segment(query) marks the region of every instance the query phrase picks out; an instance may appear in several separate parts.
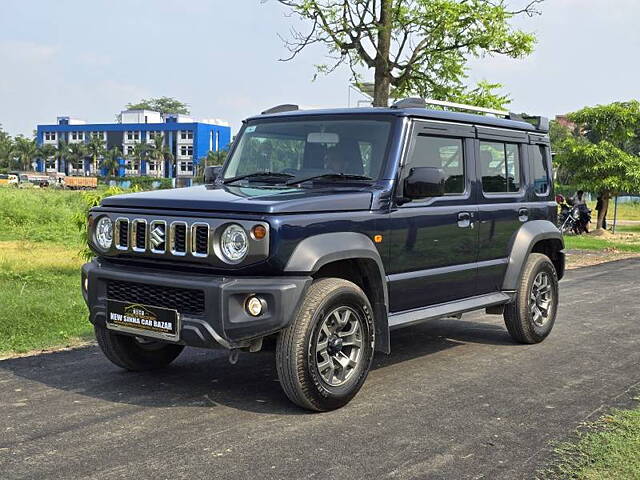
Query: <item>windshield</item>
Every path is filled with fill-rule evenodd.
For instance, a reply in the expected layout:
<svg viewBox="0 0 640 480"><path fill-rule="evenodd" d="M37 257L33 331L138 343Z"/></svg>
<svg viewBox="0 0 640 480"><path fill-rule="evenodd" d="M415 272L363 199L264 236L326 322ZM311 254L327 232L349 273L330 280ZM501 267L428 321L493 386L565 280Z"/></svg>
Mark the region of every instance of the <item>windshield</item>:
<svg viewBox="0 0 640 480"><path fill-rule="evenodd" d="M223 177L225 180L247 176L246 180L259 181L275 180L281 184L292 178L304 178L320 176L327 174L344 174L340 177L320 177L337 181L354 176L377 179L381 170L390 134L391 120L387 118L363 118L310 120L302 118L294 119L252 121L245 129L227 164ZM266 175L252 175L262 173Z"/></svg>

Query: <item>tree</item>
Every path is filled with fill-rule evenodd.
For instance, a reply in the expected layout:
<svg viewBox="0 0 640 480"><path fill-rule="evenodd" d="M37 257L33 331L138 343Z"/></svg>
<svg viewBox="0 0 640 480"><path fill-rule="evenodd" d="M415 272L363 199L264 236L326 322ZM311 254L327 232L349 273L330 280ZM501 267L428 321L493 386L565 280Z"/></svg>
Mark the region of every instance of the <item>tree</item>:
<svg viewBox="0 0 640 480"><path fill-rule="evenodd" d="M43 166L46 172L47 161L51 158L55 156L56 152L56 147L51 144L44 144L40 146L39 145L37 153L43 162Z"/></svg>
<svg viewBox="0 0 640 480"><path fill-rule="evenodd" d="M12 153L14 145L11 136L5 132L0 129L0 168L9 168L12 160Z"/></svg>
<svg viewBox="0 0 640 480"><path fill-rule="evenodd" d="M68 147L68 151L66 159L73 164L74 169L83 169L84 160L87 155L86 147L84 143L69 143L67 149Z"/></svg>
<svg viewBox="0 0 640 480"><path fill-rule="evenodd" d="M164 138L161 134L156 134L153 138L153 142L148 146L148 150L147 154L150 161L158 162L159 165L166 160L173 161L173 155L171 151L168 147L164 142ZM156 172L161 171L158 168Z"/></svg>
<svg viewBox="0 0 640 480"><path fill-rule="evenodd" d="M163 115L170 114L182 114L189 115L190 111L187 104L180 101L174 98L168 97L160 97L156 98L144 99L136 103L128 103L125 108L132 110L138 110L145 109L159 112Z"/></svg>
<svg viewBox="0 0 640 480"><path fill-rule="evenodd" d="M106 168L109 175L116 176L119 166L119 159L121 156L121 152L116 146L111 149L106 151L103 156L101 163L101 168Z"/></svg>
<svg viewBox="0 0 640 480"><path fill-rule="evenodd" d="M12 150L12 155L19 161L19 167L23 170L32 170L32 164L38 155L38 152L35 139L30 139L18 134L14 141L14 146Z"/></svg>
<svg viewBox="0 0 640 480"><path fill-rule="evenodd" d="M572 181L583 189L599 193L602 198L603 207L599 212L596 228L601 229L610 198L621 193L633 193L640 192L640 102L634 100L627 102L617 102L607 105L588 107L568 115L569 120L577 125L575 134L566 138L559 144L556 159L559 165L571 173Z"/></svg>
<svg viewBox="0 0 640 480"><path fill-rule="evenodd" d="M292 29L291 40L284 40L291 56L283 60L293 60L305 47L320 43L327 47L334 61L333 65L319 65L317 73L330 73L343 64L347 63L357 84L361 81L358 71L361 67L374 70L373 106L387 106L391 86L398 97L414 94L421 96L453 101L468 101L488 107L502 107L509 99L494 92L499 84L483 82L473 89L466 86L468 60L473 57L503 55L513 58L520 58L532 53L535 40L534 35L512 27L509 21L518 16L539 14L537 7L543 0L529 0L523 8L511 10L504 0L278 0L300 18L308 21L311 25L310 31L303 33Z"/></svg>
<svg viewBox="0 0 640 480"><path fill-rule="evenodd" d="M227 149L217 151L208 151L206 157L200 160L202 161L203 159L206 166L216 166L223 165L225 160L228 153Z"/></svg>
<svg viewBox="0 0 640 480"><path fill-rule="evenodd" d="M64 161L65 161L69 152L69 145L64 139L60 139L57 146L56 151L53 156L54 160L58 160L60 166ZM64 174L67 170L66 165L65 164Z"/></svg>
<svg viewBox="0 0 640 480"><path fill-rule="evenodd" d="M91 156L94 173L97 174L99 162L99 158L103 156L106 150L104 144L103 140L98 136L92 135L89 141L86 145L86 151L89 156Z"/></svg>

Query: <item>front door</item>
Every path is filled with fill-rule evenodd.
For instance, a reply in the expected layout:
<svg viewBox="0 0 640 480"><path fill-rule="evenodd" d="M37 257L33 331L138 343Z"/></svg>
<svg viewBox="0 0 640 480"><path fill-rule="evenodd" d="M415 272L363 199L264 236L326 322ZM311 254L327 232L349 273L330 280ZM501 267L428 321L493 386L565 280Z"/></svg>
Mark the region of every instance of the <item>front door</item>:
<svg viewBox="0 0 640 480"><path fill-rule="evenodd" d="M402 183L412 167L431 167L442 168L445 174L445 196L411 201L398 206L390 213L391 239L388 274L391 312L398 312L451 301L475 295L476 286L476 267L478 238L476 224L478 211L473 201L471 178L475 178L473 126L440 124L420 121L415 123L410 144L400 178Z"/></svg>

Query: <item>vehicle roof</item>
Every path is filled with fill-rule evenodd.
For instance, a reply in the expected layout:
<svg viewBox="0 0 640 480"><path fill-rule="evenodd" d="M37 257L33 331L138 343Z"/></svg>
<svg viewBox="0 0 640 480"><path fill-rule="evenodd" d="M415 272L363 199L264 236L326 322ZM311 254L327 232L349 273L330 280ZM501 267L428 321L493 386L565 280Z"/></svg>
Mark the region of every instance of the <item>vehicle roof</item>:
<svg viewBox="0 0 640 480"><path fill-rule="evenodd" d="M266 114L249 117L246 121L262 119L308 116L333 115L391 115L399 117L408 117L462 123L466 124L483 125L500 128L538 132L533 126L528 122L468 113L446 111L442 110L435 110L423 108L396 108L374 107L367 107L365 108L344 108L328 109L306 110L294 110L270 114Z"/></svg>

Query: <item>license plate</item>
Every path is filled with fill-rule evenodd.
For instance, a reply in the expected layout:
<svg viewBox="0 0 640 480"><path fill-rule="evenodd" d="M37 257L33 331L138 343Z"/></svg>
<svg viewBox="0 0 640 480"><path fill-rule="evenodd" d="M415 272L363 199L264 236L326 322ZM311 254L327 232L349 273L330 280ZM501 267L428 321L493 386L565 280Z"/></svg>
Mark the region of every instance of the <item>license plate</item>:
<svg viewBox="0 0 640 480"><path fill-rule="evenodd" d="M169 309L158 307L111 300L107 300L107 320L106 324L107 328L141 335L141 336L159 338L166 340L177 341L179 338L179 315L177 311Z"/></svg>

